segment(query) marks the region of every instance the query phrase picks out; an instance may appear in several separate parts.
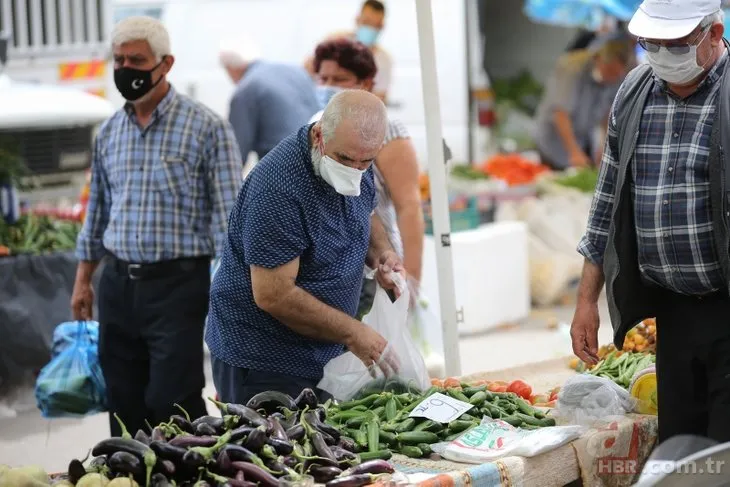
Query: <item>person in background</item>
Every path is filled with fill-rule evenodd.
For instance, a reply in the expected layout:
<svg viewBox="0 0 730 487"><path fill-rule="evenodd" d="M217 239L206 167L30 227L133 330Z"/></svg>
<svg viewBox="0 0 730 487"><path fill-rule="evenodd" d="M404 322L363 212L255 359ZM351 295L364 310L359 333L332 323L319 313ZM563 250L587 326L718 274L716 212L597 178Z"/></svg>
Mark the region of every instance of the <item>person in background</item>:
<svg viewBox="0 0 730 487"><path fill-rule="evenodd" d="M315 95L313 81L300 66L269 62L258 59L258 55L249 43L241 42L224 44L220 52L220 61L236 87L230 103L229 121L233 127L244 162L251 151L255 152L260 160L282 140L305 124L319 108Z"/></svg>
<svg viewBox="0 0 730 487"><path fill-rule="evenodd" d="M377 72L372 82L371 92L385 101L391 84L393 65L392 58L381 46L377 45L377 40L384 26L386 10L384 3L378 0L368 0L363 3L360 13L356 19L356 31L332 34L327 40L331 40L344 38L362 43L370 49L374 58L377 68ZM313 76L317 75L314 65L314 58L310 56L305 63L305 67Z"/></svg>
<svg viewBox="0 0 730 487"><path fill-rule="evenodd" d="M659 444L677 435L708 437L720 443L730 442L730 341L728 284L730 271L727 201L727 179L722 144L727 145L730 116L722 108L728 101L725 86L730 68L720 0L682 1L644 0L628 25L647 53L648 65L641 65L628 75L617 95L611 111L608 136L587 228L577 248L585 260L571 332L574 353L588 364L597 362L599 321L598 300L605 283L615 343L622 344L627 332L644 318L657 317L656 361Z"/></svg>
<svg viewBox="0 0 730 487"><path fill-rule="evenodd" d="M201 394L205 381L203 367L203 331L208 308L211 258L222 251L226 238L227 218L241 183L241 157L230 125L207 108L176 91L166 79L174 64L168 33L160 22L148 17L130 17L117 24L111 35L115 85L128 103L101 126L94 144L87 214L77 244L78 267L71 303L74 320L91 320L94 301L91 277L101 260L105 259L98 290L99 358L107 388L109 413L117 413L131 432L146 428L145 421L156 425L176 412L176 402L196 418L207 413ZM122 434L116 421L110 417L112 436Z"/></svg>
<svg viewBox="0 0 730 487"><path fill-rule="evenodd" d="M410 136L402 123L389 118L385 139L372 167L378 196L376 212L383 224L393 247L402 259L412 290L417 291L421 277L424 234L425 226L419 187L420 168ZM377 68L371 52L361 43L345 39L325 41L316 48L313 65L318 79L318 97L323 107L335 93L345 89L359 89L372 91ZM375 282L370 279L364 279L359 314L364 315L371 307L376 288ZM321 112L312 119L318 121Z"/></svg>
<svg viewBox="0 0 730 487"><path fill-rule="evenodd" d="M205 337L212 357L214 382L222 401L245 404L252 395L265 391L280 391L295 397L305 388L315 389L322 377L325 364L342 353L345 347L369 366L377 364L384 369L397 367L392 357L384 352L388 342L373 329L353 318L357 309L364 263L378 270L377 278L386 290L396 288L390 272L402 272L402 262L393 250L378 216L374 214L376 195L371 166L381 147L387 126L387 112L381 100L366 91L352 90L334 96L318 123L306 125L285 139L258 164L246 179L231 215L228 240L211 288L211 309Z"/></svg>
<svg viewBox="0 0 730 487"><path fill-rule="evenodd" d="M633 61L633 56L630 41L624 34L620 33L597 38L588 49L565 54L559 60L553 73L547 81L545 91L536 115L534 139L543 163L556 170L562 170L571 167L589 167L594 165L592 154L597 153L594 146L596 128L605 125L610 107L619 86Z"/></svg>

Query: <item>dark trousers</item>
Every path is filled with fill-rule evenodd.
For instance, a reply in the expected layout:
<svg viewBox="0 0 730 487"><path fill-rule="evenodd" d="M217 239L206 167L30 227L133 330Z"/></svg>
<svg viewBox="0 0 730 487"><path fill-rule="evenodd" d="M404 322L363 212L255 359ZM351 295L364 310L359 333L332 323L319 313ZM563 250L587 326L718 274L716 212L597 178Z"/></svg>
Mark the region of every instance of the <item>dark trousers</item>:
<svg viewBox="0 0 730 487"><path fill-rule="evenodd" d="M98 300L100 329L99 358L106 383L109 412L118 414L133 436L138 429L146 429L145 420L154 425L167 420L171 414L179 413L174 404L180 404L193 418L205 415L206 409L202 394L205 381L203 367L203 332L208 309L210 278L210 260L206 258L175 261L156 272L145 273L143 268L132 278L124 263L112 259L105 266L99 283ZM111 436L120 436L121 430L110 413Z"/></svg>
<svg viewBox="0 0 730 487"><path fill-rule="evenodd" d="M278 391L289 395L293 398L297 397L303 389L310 388L315 391L321 404L332 396L316 388L320 379L311 379L276 373L236 367L232 366L221 360L211 356L214 383L220 401L229 403L246 404L250 398L259 393L267 391Z"/></svg>
<svg viewBox="0 0 730 487"><path fill-rule="evenodd" d="M721 443L730 441L730 299L725 292L705 298L683 296L667 292L662 292L657 319L657 359L659 443L677 435L687 434L708 437Z"/></svg>

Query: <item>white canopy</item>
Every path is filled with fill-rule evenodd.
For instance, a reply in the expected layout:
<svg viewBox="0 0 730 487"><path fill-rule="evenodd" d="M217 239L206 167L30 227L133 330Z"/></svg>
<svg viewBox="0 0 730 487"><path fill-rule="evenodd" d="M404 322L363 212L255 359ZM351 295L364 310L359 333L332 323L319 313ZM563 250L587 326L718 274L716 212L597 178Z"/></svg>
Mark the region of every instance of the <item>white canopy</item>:
<svg viewBox="0 0 730 487"><path fill-rule="evenodd" d="M13 81L6 75L0 73L0 129L33 128L44 128L94 124L99 123L112 115L115 110L112 104L104 99L77 89Z"/></svg>
<svg viewBox="0 0 730 487"><path fill-rule="evenodd" d="M452 253L450 239L450 221L447 188L445 157L442 132L433 25L433 18L431 0L415 0L417 17L421 68L428 153L428 168L430 184L433 228L433 235L435 240L441 316L444 346L445 371L448 376L461 376L461 367Z"/></svg>

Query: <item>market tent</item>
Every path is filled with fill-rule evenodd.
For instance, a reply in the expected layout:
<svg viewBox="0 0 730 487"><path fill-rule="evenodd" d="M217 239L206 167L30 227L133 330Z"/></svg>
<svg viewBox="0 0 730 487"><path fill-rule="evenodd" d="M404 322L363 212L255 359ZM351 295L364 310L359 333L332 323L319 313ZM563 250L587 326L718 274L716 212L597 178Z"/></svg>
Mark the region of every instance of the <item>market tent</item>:
<svg viewBox="0 0 730 487"><path fill-rule="evenodd" d="M433 229L433 234L435 241L441 317L443 333L445 368L447 376L461 376L461 367L452 253L450 243L450 220L448 200L445 159L441 121L431 0L415 0L416 4L421 72L423 91L428 155L428 170L430 183Z"/></svg>
<svg viewBox="0 0 730 487"><path fill-rule="evenodd" d="M528 18L535 22L567 27L581 27L592 30L596 30L607 16L613 17L619 20L628 21L640 5L641 0L526 0L524 10Z"/></svg>

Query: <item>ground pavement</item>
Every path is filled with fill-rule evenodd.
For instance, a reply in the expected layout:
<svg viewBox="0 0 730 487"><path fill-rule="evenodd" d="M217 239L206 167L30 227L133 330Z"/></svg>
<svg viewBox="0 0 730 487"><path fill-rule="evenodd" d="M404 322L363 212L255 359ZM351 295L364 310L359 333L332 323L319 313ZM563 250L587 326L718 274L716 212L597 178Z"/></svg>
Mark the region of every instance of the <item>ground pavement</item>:
<svg viewBox="0 0 730 487"><path fill-rule="evenodd" d="M572 305L548 309L534 310L529 319L520 325L506 326L488 333L462 337L461 342L462 374L497 370L568 355L570 354L570 341L567 326L571 319L573 310ZM39 464L50 472L59 472L64 470L72 458L83 458L96 442L108 436L108 422L106 414L80 419L62 419L49 421L42 419L34 407L12 419L0 419L0 464L18 465L25 464ZM610 327L604 303L601 310L603 325L600 332L600 343L609 343L611 339ZM214 395L209 362L206 367L208 375L205 396ZM32 396L27 400L32 405Z"/></svg>

